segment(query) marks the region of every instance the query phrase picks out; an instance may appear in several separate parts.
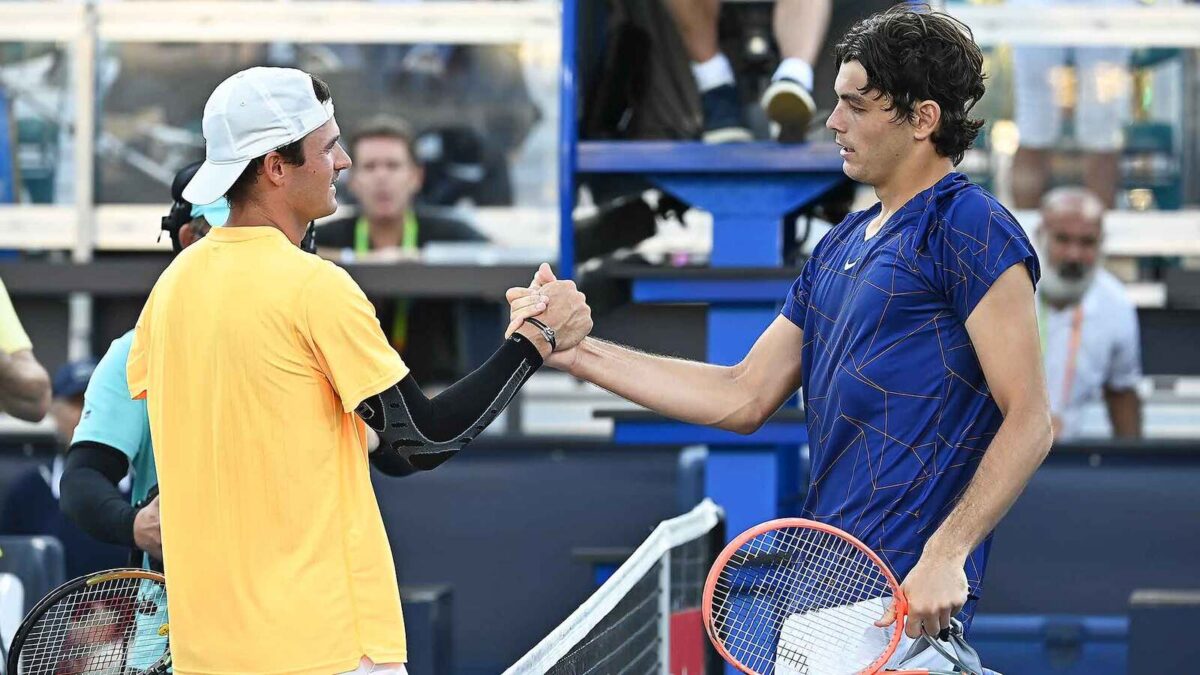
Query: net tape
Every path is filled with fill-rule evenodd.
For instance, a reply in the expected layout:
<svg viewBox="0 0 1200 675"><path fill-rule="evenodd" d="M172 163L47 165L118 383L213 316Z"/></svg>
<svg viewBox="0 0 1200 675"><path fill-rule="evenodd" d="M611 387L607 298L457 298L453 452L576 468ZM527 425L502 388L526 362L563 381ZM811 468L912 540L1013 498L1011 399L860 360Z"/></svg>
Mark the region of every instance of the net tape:
<svg viewBox="0 0 1200 675"><path fill-rule="evenodd" d="M556 667L582 653L589 644L608 631L623 629L621 618L631 620L641 617L651 604L657 613L658 593L671 593L672 601L690 602L697 607L709 560L696 552L692 542L704 539L721 521L723 511L714 503L706 498L688 513L662 522L601 587L563 622L506 671L505 675L540 675L557 671ZM599 664L574 663L569 672L618 672L630 668L629 672L652 672L643 668L641 655L621 657L624 661L615 668ZM658 574L664 555L683 547L671 556L671 589L658 589ZM612 625L601 625L614 614L620 618Z"/></svg>

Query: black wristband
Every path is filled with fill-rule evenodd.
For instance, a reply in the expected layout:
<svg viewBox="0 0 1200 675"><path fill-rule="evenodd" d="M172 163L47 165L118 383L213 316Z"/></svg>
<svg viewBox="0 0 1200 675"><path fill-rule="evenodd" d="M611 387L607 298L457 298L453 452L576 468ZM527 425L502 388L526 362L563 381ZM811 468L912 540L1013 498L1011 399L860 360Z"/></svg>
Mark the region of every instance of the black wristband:
<svg viewBox="0 0 1200 675"><path fill-rule="evenodd" d="M537 328L538 328L551 347L551 352L556 349L556 331L548 326L540 320L531 317L524 320Z"/></svg>

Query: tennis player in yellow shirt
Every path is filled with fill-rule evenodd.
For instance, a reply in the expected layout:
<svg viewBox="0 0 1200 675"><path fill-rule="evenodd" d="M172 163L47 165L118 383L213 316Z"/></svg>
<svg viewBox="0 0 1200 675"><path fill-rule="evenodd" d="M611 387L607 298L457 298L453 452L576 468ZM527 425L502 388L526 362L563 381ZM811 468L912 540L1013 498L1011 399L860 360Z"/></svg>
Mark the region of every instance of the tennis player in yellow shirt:
<svg viewBox="0 0 1200 675"><path fill-rule="evenodd" d="M592 328L584 298L568 281L544 288L526 307L540 318L520 325L485 364L432 400L425 396L385 337L364 293L343 270L305 251L311 221L335 211L335 178L352 163L340 144L330 91L322 81L296 69L252 68L228 78L215 89L204 109L206 160L182 194L191 203L210 203L225 194L232 205L229 222L180 254L155 285L138 322L127 368L131 396L147 400L159 480L163 554L167 572L174 671L178 675L404 673L407 658L403 620L390 548L369 478L368 427L381 439L369 460L388 473L402 475L438 466L484 430L551 351L576 345Z"/></svg>

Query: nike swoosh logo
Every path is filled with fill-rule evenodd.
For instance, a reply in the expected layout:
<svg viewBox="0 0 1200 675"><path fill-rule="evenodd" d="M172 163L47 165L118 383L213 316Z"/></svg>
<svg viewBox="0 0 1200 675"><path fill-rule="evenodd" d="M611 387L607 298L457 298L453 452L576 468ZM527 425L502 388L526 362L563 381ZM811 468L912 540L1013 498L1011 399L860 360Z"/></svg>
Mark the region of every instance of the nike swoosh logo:
<svg viewBox="0 0 1200 675"><path fill-rule="evenodd" d="M845 263L844 266L844 271L847 271L854 267L854 266L860 261L856 260L854 261Z"/></svg>

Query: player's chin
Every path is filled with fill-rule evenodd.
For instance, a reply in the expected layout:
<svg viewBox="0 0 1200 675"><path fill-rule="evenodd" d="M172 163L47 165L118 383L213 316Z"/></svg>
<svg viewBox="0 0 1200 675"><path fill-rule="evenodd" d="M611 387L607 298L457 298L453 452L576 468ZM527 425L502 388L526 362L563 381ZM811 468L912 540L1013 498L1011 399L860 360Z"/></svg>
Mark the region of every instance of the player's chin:
<svg viewBox="0 0 1200 675"><path fill-rule="evenodd" d="M339 205L335 196L330 196L324 205L319 209L319 213L312 218L314 220L328 216L336 212Z"/></svg>

